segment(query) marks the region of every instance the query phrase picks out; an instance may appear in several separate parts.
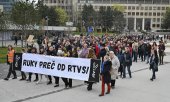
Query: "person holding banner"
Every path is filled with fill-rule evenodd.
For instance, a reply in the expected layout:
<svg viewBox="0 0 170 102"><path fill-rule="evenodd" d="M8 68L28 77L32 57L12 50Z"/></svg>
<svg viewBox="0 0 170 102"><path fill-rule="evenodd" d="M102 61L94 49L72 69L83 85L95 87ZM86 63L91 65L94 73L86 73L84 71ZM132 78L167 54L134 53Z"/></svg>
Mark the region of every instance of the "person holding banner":
<svg viewBox="0 0 170 102"><path fill-rule="evenodd" d="M37 50L34 46L31 50L31 53L36 54L37 54ZM27 80L25 80L31 82L32 74L33 73L29 73L29 76ZM36 82L38 81L38 75L39 74L35 73L36 79L33 81Z"/></svg>
<svg viewBox="0 0 170 102"><path fill-rule="evenodd" d="M87 58L97 59L96 54L95 56L95 52L92 47L91 49L90 47L89 52ZM92 90L92 86L94 82L89 82L88 80L87 84L88 83L87 91L88 89L88 91Z"/></svg>
<svg viewBox="0 0 170 102"><path fill-rule="evenodd" d="M98 95L100 96L104 96L105 88L105 84L107 84L107 90L106 94L109 94L110 92L111 85L110 87L111 80L111 76L110 71L111 71L112 63L109 59L109 56L107 55L104 56L104 61L101 68L101 74L102 86L102 90L101 94Z"/></svg>
<svg viewBox="0 0 170 102"><path fill-rule="evenodd" d="M22 79L21 77L20 81L25 80L26 80L26 74L22 71L21 70L21 75ZM24 53L25 53L25 49L23 48L21 52Z"/></svg>
<svg viewBox="0 0 170 102"><path fill-rule="evenodd" d="M52 56L56 56L57 54L53 47L51 46L50 46L47 51L47 55ZM55 82L56 85L53 87L59 87L59 77L54 76ZM46 84L48 85L52 84L52 78L49 74L48 77L49 82Z"/></svg>
<svg viewBox="0 0 170 102"><path fill-rule="evenodd" d="M9 79L11 75L11 73L12 73L14 77L11 79L17 79L17 76L15 70L13 68L13 60L15 51L12 46L13 45L8 45L8 51L7 58L7 62L9 65L9 71L6 78L3 79L5 80L9 80Z"/></svg>
<svg viewBox="0 0 170 102"><path fill-rule="evenodd" d="M45 50L43 46L41 48L40 46L39 54L41 55L45 55ZM39 84L41 82L42 78L43 75L41 74L39 74L39 81L38 79L37 84ZM45 76L47 79L47 83L48 81L48 79L46 75Z"/></svg>

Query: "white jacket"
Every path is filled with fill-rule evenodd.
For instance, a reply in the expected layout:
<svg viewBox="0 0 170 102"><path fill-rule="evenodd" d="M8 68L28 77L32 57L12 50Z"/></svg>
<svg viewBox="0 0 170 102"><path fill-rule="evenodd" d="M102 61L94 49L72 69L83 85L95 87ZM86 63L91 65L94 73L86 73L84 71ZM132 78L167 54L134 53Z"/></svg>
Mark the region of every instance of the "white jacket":
<svg viewBox="0 0 170 102"><path fill-rule="evenodd" d="M120 64L119 60L117 56L113 56L115 57L112 59L111 58L112 66L111 75L111 79L114 79L112 80L116 79L117 75L118 77L118 70L120 66Z"/></svg>

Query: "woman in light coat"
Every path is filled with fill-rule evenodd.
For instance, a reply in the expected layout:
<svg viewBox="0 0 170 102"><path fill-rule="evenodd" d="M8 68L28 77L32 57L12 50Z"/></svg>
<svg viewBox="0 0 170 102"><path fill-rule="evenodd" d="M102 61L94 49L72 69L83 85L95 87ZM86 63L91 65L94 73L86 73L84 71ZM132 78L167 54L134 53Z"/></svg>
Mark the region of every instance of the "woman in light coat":
<svg viewBox="0 0 170 102"><path fill-rule="evenodd" d="M118 57L113 53L115 52L111 51L109 52L110 60L112 63L111 73L110 71L111 75L111 86L113 90L115 87L115 86L116 79L118 75L118 70L120 66L120 63Z"/></svg>

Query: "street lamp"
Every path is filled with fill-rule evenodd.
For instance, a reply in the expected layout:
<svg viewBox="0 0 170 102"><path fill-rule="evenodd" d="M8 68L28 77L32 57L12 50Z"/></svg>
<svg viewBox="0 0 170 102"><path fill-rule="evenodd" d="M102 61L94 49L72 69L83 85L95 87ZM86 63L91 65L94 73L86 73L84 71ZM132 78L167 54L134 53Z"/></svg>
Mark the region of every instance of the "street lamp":
<svg viewBox="0 0 170 102"><path fill-rule="evenodd" d="M49 19L47 15L45 18L45 19L47 23L47 35L48 33L48 21Z"/></svg>

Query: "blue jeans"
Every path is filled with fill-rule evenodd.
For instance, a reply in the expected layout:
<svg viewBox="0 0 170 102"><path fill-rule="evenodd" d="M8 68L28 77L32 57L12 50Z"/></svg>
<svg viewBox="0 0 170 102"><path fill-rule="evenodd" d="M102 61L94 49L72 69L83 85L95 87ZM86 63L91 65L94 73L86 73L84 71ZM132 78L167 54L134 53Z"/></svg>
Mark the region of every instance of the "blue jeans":
<svg viewBox="0 0 170 102"><path fill-rule="evenodd" d="M126 78L126 66L127 68L130 79L132 77L131 74L130 66L125 65L123 68L123 77Z"/></svg>

